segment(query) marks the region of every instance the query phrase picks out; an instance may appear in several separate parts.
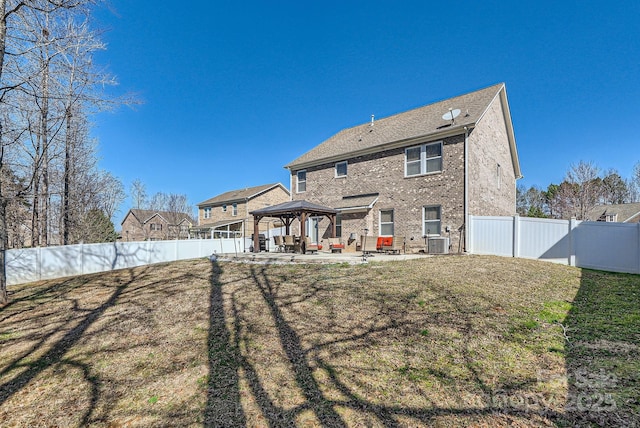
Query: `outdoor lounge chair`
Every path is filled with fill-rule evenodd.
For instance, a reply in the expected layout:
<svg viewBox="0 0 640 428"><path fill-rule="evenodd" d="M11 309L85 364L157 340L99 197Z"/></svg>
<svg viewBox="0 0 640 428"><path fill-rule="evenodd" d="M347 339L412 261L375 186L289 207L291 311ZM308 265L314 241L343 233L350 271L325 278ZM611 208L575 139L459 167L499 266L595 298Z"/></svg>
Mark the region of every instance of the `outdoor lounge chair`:
<svg viewBox="0 0 640 428"><path fill-rule="evenodd" d="M294 236L290 235L285 235L284 238L284 246L285 252L294 252L295 246L295 241Z"/></svg>
<svg viewBox="0 0 640 428"><path fill-rule="evenodd" d="M362 235L361 238L361 248L364 255L370 255L373 253L377 252L377 246L378 236L372 235L374 236L366 236Z"/></svg>
<svg viewBox="0 0 640 428"><path fill-rule="evenodd" d="M312 252L317 252L319 248L320 247L316 244L311 243L311 241L309 237L305 237L305 239L303 249L303 253Z"/></svg>
<svg viewBox="0 0 640 428"><path fill-rule="evenodd" d="M404 248L405 238L403 237L397 236L393 236L392 240L391 245L387 245L383 244L382 249L384 252L398 254L402 251L404 252Z"/></svg>
<svg viewBox="0 0 640 428"><path fill-rule="evenodd" d="M330 249L332 253L336 252L340 252L340 254L345 247L345 246L340 240L339 238L328 238L329 246Z"/></svg>
<svg viewBox="0 0 640 428"><path fill-rule="evenodd" d="M272 238L274 238L274 242L276 247L276 251L280 252L283 251L284 251L284 241L282 236L278 235L277 235Z"/></svg>

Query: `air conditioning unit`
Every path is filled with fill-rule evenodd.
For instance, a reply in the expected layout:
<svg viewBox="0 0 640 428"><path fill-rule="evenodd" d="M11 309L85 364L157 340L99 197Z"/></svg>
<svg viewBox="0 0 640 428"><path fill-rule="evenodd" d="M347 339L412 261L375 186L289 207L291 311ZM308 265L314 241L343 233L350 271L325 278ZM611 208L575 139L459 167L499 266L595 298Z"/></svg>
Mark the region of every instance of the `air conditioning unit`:
<svg viewBox="0 0 640 428"><path fill-rule="evenodd" d="M439 237L437 238L430 238L428 241L428 254L449 254L449 237Z"/></svg>

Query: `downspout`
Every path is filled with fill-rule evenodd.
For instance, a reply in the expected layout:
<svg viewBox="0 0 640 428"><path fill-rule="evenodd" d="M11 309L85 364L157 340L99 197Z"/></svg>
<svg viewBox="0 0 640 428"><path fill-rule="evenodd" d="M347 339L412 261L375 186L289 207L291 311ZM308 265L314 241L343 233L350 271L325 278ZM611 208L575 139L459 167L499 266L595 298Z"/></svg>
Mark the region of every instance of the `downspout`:
<svg viewBox="0 0 640 428"><path fill-rule="evenodd" d="M469 213L468 204L469 200L468 195L468 185L469 187L468 178L468 127L464 126L464 191L463 213L464 219L464 252L466 253L468 250L469 238L468 239L469 229Z"/></svg>

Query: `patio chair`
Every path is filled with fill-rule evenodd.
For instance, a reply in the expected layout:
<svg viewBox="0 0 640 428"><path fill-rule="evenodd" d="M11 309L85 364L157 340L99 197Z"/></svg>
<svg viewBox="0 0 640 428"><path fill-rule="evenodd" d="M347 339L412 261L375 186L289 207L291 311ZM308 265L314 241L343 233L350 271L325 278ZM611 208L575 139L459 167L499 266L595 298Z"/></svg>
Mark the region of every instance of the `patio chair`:
<svg viewBox="0 0 640 428"><path fill-rule="evenodd" d="M377 251L377 246L378 236L373 235L371 236L367 236L361 235L361 248L364 255L371 255Z"/></svg>
<svg viewBox="0 0 640 428"><path fill-rule="evenodd" d="M295 245L295 241L294 236L290 235L285 235L284 238L283 244L284 246L285 252L294 252Z"/></svg>
<svg viewBox="0 0 640 428"><path fill-rule="evenodd" d="M332 253L337 252L341 253L345 246L341 241L339 238L328 238L329 246L330 250Z"/></svg>
<svg viewBox="0 0 640 428"><path fill-rule="evenodd" d="M383 243L382 248L382 250L388 253L396 254L400 254L401 251L405 252L404 251L405 238L403 237L397 236L393 236L392 241L390 245Z"/></svg>
<svg viewBox="0 0 640 428"><path fill-rule="evenodd" d="M305 237L305 239L303 247L303 253L312 252L317 252L319 248L320 247L316 244L312 243L309 237Z"/></svg>
<svg viewBox="0 0 640 428"><path fill-rule="evenodd" d="M278 235L277 235L272 238L274 238L274 242L276 247L276 251L280 252L284 251L284 241L282 236Z"/></svg>

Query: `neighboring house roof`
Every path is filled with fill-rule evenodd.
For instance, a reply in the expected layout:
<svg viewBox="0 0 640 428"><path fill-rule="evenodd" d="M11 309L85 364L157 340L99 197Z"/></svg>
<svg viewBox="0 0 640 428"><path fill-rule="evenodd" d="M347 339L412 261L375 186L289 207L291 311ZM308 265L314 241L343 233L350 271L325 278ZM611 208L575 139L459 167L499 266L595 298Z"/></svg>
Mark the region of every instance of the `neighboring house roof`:
<svg viewBox="0 0 640 428"><path fill-rule="evenodd" d="M229 191L204 201L196 205L199 207L211 205L220 205L225 203L229 203L245 201L256 197L276 187L281 187L289 195L289 191L280 183L274 183Z"/></svg>
<svg viewBox="0 0 640 428"><path fill-rule="evenodd" d="M607 215L616 215L616 222L626 223L627 222L631 222L637 220L640 215L640 203L629 203L625 204L598 205L589 211L586 218L591 221L597 221Z"/></svg>
<svg viewBox="0 0 640 428"><path fill-rule="evenodd" d="M516 177L521 177L521 173L515 145L515 140L504 82L483 89L384 118L343 130L336 134L285 166L292 171L324 163L341 160L358 155L373 153L411 143L415 140L427 137L439 138L463 133L465 126L470 129L481 119L494 99L499 96L502 102ZM459 109L460 113L452 124L450 120L443 119L443 115L449 112L449 109Z"/></svg>
<svg viewBox="0 0 640 428"><path fill-rule="evenodd" d="M234 224L241 223L245 220L241 219L238 219L236 220L224 220L211 223L207 223L192 227L192 229L196 230L215 229L226 226Z"/></svg>
<svg viewBox="0 0 640 428"><path fill-rule="evenodd" d="M128 213L125 216L121 224L122 225L130 213L136 218L140 224L145 224L155 217L157 216L162 218L166 223L177 225L186 221L193 224L194 222L190 215L186 213L177 213L165 211L161 211L138 209L130 209Z"/></svg>

